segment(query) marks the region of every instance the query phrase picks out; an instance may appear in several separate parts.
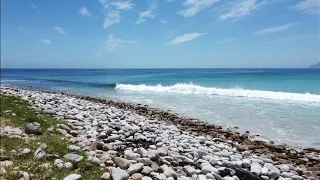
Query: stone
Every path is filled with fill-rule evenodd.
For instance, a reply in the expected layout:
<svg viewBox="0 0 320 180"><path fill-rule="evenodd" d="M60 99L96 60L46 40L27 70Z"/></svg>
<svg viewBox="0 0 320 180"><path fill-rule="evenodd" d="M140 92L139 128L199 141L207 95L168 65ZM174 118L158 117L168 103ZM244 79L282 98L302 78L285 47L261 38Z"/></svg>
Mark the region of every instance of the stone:
<svg viewBox="0 0 320 180"><path fill-rule="evenodd" d="M64 155L64 158L74 162L79 162L84 159L83 158L83 157L77 154L69 153L71 154L68 154Z"/></svg>
<svg viewBox="0 0 320 180"><path fill-rule="evenodd" d="M100 159L96 157L92 157L90 161L92 164L96 165L100 165Z"/></svg>
<svg viewBox="0 0 320 180"><path fill-rule="evenodd" d="M185 166L184 165L183 170L188 176L192 176L192 175L196 174L196 169L194 167L190 166Z"/></svg>
<svg viewBox="0 0 320 180"><path fill-rule="evenodd" d="M267 175L269 171L270 170L266 167L263 167L261 170L261 174L263 175Z"/></svg>
<svg viewBox="0 0 320 180"><path fill-rule="evenodd" d="M144 165L149 166L151 163L151 159L149 158L137 158L136 161L139 162L143 163Z"/></svg>
<svg viewBox="0 0 320 180"><path fill-rule="evenodd" d="M59 132L63 135L67 135L68 133L66 130L58 128L57 131Z"/></svg>
<svg viewBox="0 0 320 180"><path fill-rule="evenodd" d="M215 169L217 168L210 166L212 165L206 165L201 168L201 172L202 174L206 174L209 173L214 172L218 173L218 169Z"/></svg>
<svg viewBox="0 0 320 180"><path fill-rule="evenodd" d="M68 148L70 151L79 151L82 149L78 146L74 145L69 145Z"/></svg>
<svg viewBox="0 0 320 180"><path fill-rule="evenodd" d="M213 180L214 179L215 180L214 176L210 173L207 173L206 176L207 179L212 179Z"/></svg>
<svg viewBox="0 0 320 180"><path fill-rule="evenodd" d="M102 146L102 150L105 151L106 151L114 149L111 147L113 146L107 143Z"/></svg>
<svg viewBox="0 0 320 180"><path fill-rule="evenodd" d="M59 126L60 128L65 130L69 133L71 130L71 128L64 124L59 124Z"/></svg>
<svg viewBox="0 0 320 180"><path fill-rule="evenodd" d="M130 166L127 171L129 174L129 175L133 175L132 174L140 172L143 168L144 164L142 163L135 163L137 164L130 165Z"/></svg>
<svg viewBox="0 0 320 180"><path fill-rule="evenodd" d="M162 165L161 168L163 172L163 174L167 177L172 177L176 179L177 178L177 174L176 173L172 168L167 166L168 165Z"/></svg>
<svg viewBox="0 0 320 180"><path fill-rule="evenodd" d="M118 135L112 135L108 137L106 141L109 142L113 142L117 140L120 140L122 138Z"/></svg>
<svg viewBox="0 0 320 180"><path fill-rule="evenodd" d="M251 167L251 164L249 159L243 159L242 161L242 165L244 168L248 168Z"/></svg>
<svg viewBox="0 0 320 180"><path fill-rule="evenodd" d="M130 165L130 161L129 161L126 159L118 157L115 157L113 160L116 166L121 168L122 169L128 169Z"/></svg>
<svg viewBox="0 0 320 180"><path fill-rule="evenodd" d="M224 180L222 177L214 172L211 172L211 173L214 177L216 180Z"/></svg>
<svg viewBox="0 0 320 180"><path fill-rule="evenodd" d="M159 147L157 150L157 154L159 154L161 156L167 156L168 154L168 148L164 146L165 147Z"/></svg>
<svg viewBox="0 0 320 180"><path fill-rule="evenodd" d="M38 135L41 134L41 130L40 125L39 123L34 122L32 123L28 123L25 128L25 132L28 134L34 134Z"/></svg>
<svg viewBox="0 0 320 180"><path fill-rule="evenodd" d="M105 172L107 173L104 173L101 177L102 180L111 180L111 177L109 172Z"/></svg>
<svg viewBox="0 0 320 180"><path fill-rule="evenodd" d="M198 180L207 180L206 176L204 175L199 175L198 178Z"/></svg>
<svg viewBox="0 0 320 180"><path fill-rule="evenodd" d="M131 175L131 179L134 180L142 180L143 176L143 175L139 173L135 173Z"/></svg>
<svg viewBox="0 0 320 180"><path fill-rule="evenodd" d="M0 176L2 176L6 174L7 173L4 167L1 166L0 171Z"/></svg>
<svg viewBox="0 0 320 180"><path fill-rule="evenodd" d="M144 180L152 180L152 178L147 176L145 176L141 179Z"/></svg>
<svg viewBox="0 0 320 180"><path fill-rule="evenodd" d="M124 153L124 157L129 160L137 160L135 159L140 158L140 154L132 152L133 151L125 151Z"/></svg>
<svg viewBox="0 0 320 180"><path fill-rule="evenodd" d="M155 150L150 150L146 152L145 156L151 159L152 160L156 161L157 159L158 161L159 156L158 152Z"/></svg>
<svg viewBox="0 0 320 180"><path fill-rule="evenodd" d="M290 171L290 167L289 166L285 164L282 164L278 166L281 172L289 172Z"/></svg>
<svg viewBox="0 0 320 180"><path fill-rule="evenodd" d="M65 169L70 171L73 170L73 164L71 162L68 162L64 163L64 165Z"/></svg>
<svg viewBox="0 0 320 180"><path fill-rule="evenodd" d="M46 153L45 153L44 149L47 147L46 144L40 144L39 149L38 147L34 154L34 157L40 160L45 158Z"/></svg>
<svg viewBox="0 0 320 180"><path fill-rule="evenodd" d="M26 148L20 153L23 155L25 155L31 153L31 150L27 148Z"/></svg>
<svg viewBox="0 0 320 180"><path fill-rule="evenodd" d="M8 160L4 161L1 161L0 164L1 167L8 167L13 165L13 162Z"/></svg>
<svg viewBox="0 0 320 180"><path fill-rule="evenodd" d="M258 175L262 174L261 173L262 168L259 163L255 162L253 162L251 166L250 172L254 173Z"/></svg>
<svg viewBox="0 0 320 180"><path fill-rule="evenodd" d="M69 175L62 180L82 180L82 176L78 174L71 174Z"/></svg>
<svg viewBox="0 0 320 180"><path fill-rule="evenodd" d="M141 172L142 174L147 175L148 175L153 171L151 167L147 166L144 166Z"/></svg>
<svg viewBox="0 0 320 180"><path fill-rule="evenodd" d="M28 172L24 172L22 173L24 180L29 180L30 178L30 176Z"/></svg>
<svg viewBox="0 0 320 180"><path fill-rule="evenodd" d="M277 171L271 170L268 172L268 176L273 179L277 179L280 175L280 171Z"/></svg>
<svg viewBox="0 0 320 180"><path fill-rule="evenodd" d="M129 178L129 174L124 170L119 168L111 167L110 169L109 167L109 172L111 175L112 180L128 180Z"/></svg>
<svg viewBox="0 0 320 180"><path fill-rule="evenodd" d="M64 167L63 161L61 159L57 159L54 161L54 165L59 169L63 169Z"/></svg>

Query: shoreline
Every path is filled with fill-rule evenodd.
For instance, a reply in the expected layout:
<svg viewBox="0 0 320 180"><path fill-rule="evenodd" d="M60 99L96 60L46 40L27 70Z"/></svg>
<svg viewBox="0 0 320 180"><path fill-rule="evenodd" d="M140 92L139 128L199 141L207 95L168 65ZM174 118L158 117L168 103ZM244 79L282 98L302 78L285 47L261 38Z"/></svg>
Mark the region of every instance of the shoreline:
<svg viewBox="0 0 320 180"><path fill-rule="evenodd" d="M250 139L248 134L244 134L212 124L207 123L198 119L178 116L167 111L155 108L151 108L145 105L129 103L118 101L110 100L84 95L79 95L55 91L26 88L20 88L4 86L1 86L1 90L5 90L18 92L21 91L27 91L41 93L46 93L64 96L77 99L100 104L103 104L108 107L113 107L122 110L132 112L152 121L157 121L165 123L168 125L174 125L182 132L187 132L191 134L195 134L197 136L207 137L208 136L212 137L212 141L216 143L223 143L228 144L232 147L237 149L238 152L250 151L253 155L269 157L273 161L283 164L291 164L297 166L303 166L310 171L320 171L320 149L310 148L298 149L293 149L289 147L272 145L272 144L266 142Z"/></svg>

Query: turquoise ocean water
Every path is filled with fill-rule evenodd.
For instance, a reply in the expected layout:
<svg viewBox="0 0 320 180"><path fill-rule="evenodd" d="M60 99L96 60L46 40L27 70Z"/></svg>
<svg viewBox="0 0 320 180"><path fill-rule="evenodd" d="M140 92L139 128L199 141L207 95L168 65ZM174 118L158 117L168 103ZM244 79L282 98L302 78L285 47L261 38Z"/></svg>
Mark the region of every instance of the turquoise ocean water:
<svg viewBox="0 0 320 180"><path fill-rule="evenodd" d="M250 131L250 135L260 135L259 139L271 140L278 144L284 143L292 147L311 147L320 148L320 69L315 69L1 69L1 84L4 85L62 91L66 92L97 96L110 99L117 99L122 101L146 104L150 106L172 111L179 114L196 118L228 128L239 127L239 131Z"/></svg>

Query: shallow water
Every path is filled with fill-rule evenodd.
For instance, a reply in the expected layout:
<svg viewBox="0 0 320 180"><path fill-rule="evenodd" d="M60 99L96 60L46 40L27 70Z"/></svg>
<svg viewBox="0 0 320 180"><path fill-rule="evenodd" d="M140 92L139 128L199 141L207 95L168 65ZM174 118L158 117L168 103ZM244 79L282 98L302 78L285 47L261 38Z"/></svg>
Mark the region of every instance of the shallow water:
<svg viewBox="0 0 320 180"><path fill-rule="evenodd" d="M273 141L278 144L285 143L293 147L313 147L320 148L320 101L320 70L312 69L159 69L147 69L125 70L118 69L110 70L94 70L40 69L35 70L2 70L1 77L1 84L63 91L97 96L144 104L163 109L169 109L179 114L193 117L227 127L239 127L240 131L250 131L252 135L259 134L264 139Z"/></svg>

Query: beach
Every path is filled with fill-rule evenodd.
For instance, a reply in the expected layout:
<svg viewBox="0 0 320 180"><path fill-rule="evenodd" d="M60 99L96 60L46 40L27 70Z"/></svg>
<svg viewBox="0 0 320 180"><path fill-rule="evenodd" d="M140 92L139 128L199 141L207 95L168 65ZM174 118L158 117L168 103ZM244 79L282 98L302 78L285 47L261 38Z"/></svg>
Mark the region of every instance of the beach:
<svg viewBox="0 0 320 180"><path fill-rule="evenodd" d="M1 94L12 96L18 96L32 103L33 107L53 116L59 121L65 121L69 126L54 127L68 139L70 148L75 157L81 156L83 151L90 162L100 167L114 179L140 178L145 179L227 179L315 179L319 178L320 166L320 155L319 150L314 148L300 149L293 149L283 146L276 146L266 142L250 140L249 134L236 132L195 119L178 116L169 112L139 104L126 103L89 96L77 95L48 91L6 87L1 87ZM64 156L63 161L68 161L71 156Z"/></svg>

